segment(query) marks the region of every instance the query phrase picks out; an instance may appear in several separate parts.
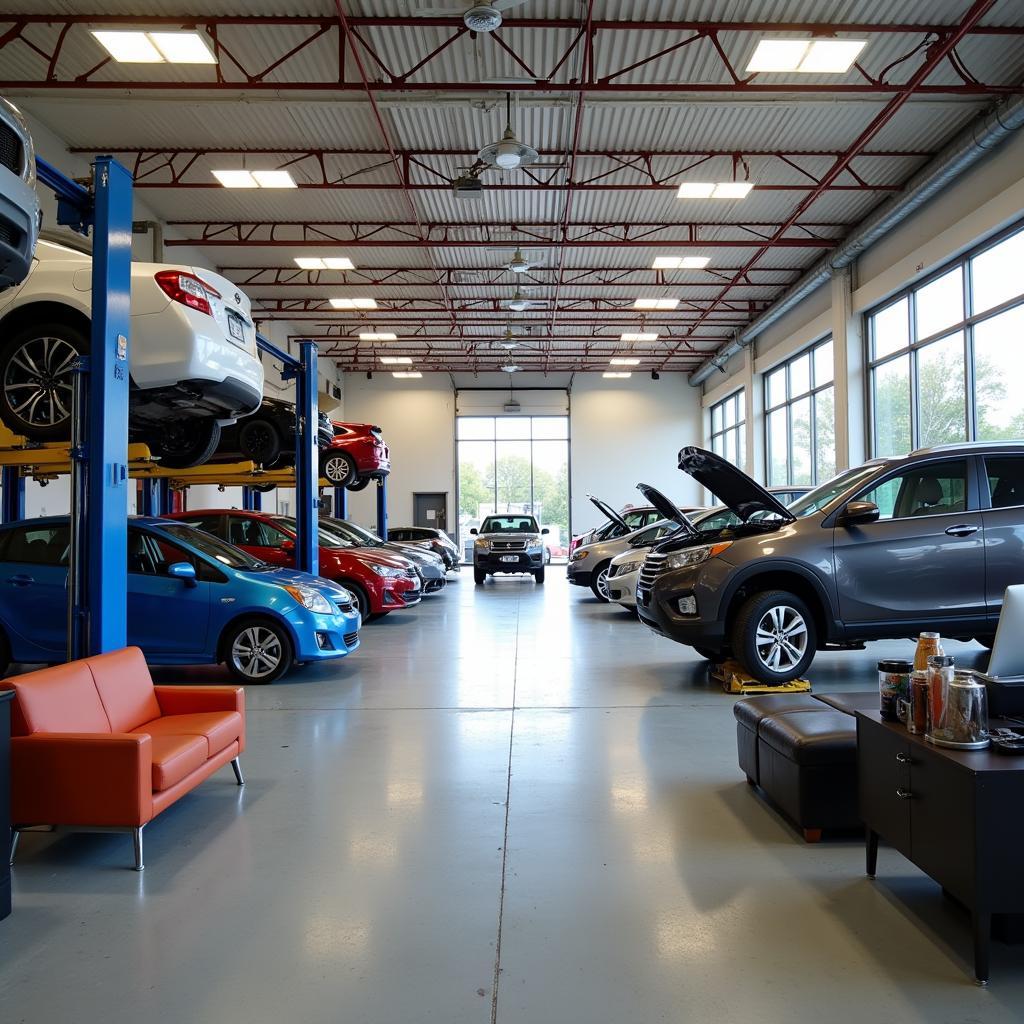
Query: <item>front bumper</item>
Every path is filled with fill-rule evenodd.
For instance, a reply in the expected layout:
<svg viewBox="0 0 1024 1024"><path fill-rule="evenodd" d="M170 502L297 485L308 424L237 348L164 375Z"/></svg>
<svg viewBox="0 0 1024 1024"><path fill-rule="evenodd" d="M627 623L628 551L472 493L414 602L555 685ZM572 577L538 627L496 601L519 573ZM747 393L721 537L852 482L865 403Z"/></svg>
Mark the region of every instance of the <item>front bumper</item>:
<svg viewBox="0 0 1024 1024"><path fill-rule="evenodd" d="M29 273L39 228L39 201L36 191L18 175L4 167L0 167L0 289L20 284Z"/></svg>
<svg viewBox="0 0 1024 1024"><path fill-rule="evenodd" d="M608 588L611 601L629 607L635 607L637 603L636 598L636 589L640 571L637 569L630 572L612 577L608 581Z"/></svg>
<svg viewBox="0 0 1024 1024"><path fill-rule="evenodd" d="M483 553L475 550L474 555L474 567L490 573L515 573L534 572L544 567L544 555L542 551L536 553L516 552Z"/></svg>
<svg viewBox="0 0 1024 1024"><path fill-rule="evenodd" d="M405 577L396 579L392 578L384 578L383 599L383 610L393 610L413 606L419 603L423 595L423 591L418 581L413 581Z"/></svg>
<svg viewBox="0 0 1024 1024"><path fill-rule="evenodd" d="M297 608L287 618L292 629L296 660L303 662L341 658L355 651L360 645L361 616L355 611L333 615L313 613L303 608Z"/></svg>
<svg viewBox="0 0 1024 1024"><path fill-rule="evenodd" d="M578 586L591 587L592 573L591 568L582 560L578 561L570 561L567 568L567 578L569 583Z"/></svg>
<svg viewBox="0 0 1024 1024"><path fill-rule="evenodd" d="M728 572L732 567L718 558L697 566L665 573L657 578L648 589L639 584L636 591L636 610L642 622L656 632L682 644L719 650L726 642L725 622L718 616L720 596L724 589ZM697 615L680 614L677 601L690 596L696 597Z"/></svg>

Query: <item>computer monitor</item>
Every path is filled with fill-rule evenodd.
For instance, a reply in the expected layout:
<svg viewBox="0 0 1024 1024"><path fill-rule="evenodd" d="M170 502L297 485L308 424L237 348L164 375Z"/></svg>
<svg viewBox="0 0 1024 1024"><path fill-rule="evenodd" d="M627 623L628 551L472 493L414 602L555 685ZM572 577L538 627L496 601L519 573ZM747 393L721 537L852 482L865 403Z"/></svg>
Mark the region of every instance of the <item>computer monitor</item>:
<svg viewBox="0 0 1024 1024"><path fill-rule="evenodd" d="M1024 676L1024 585L1012 585L1006 589L989 664L984 676L990 679Z"/></svg>

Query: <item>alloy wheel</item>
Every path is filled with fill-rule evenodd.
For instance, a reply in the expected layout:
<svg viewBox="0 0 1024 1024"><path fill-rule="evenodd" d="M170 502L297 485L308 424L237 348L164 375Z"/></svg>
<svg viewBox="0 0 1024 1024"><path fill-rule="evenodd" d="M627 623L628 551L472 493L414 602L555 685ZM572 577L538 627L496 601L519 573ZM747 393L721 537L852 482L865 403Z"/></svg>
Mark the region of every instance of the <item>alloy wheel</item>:
<svg viewBox="0 0 1024 1024"><path fill-rule="evenodd" d="M283 655L281 640L274 631L266 627L253 625L247 628L238 635L232 645L231 654L233 665L243 675L254 680L258 680L272 674L279 666Z"/></svg>
<svg viewBox="0 0 1024 1024"><path fill-rule="evenodd" d="M29 425L36 427L53 427L69 419L71 411L72 387L69 374L80 353L66 340L46 335L30 339L15 352L8 363L4 383L4 397L11 412Z"/></svg>
<svg viewBox="0 0 1024 1024"><path fill-rule="evenodd" d="M595 585L602 598L606 601L610 601L609 577L610 573L610 566L607 566L598 574Z"/></svg>
<svg viewBox="0 0 1024 1024"><path fill-rule="evenodd" d="M351 469L348 460L339 456L332 456L324 460L323 472L323 476L334 485L344 485L349 479L351 475Z"/></svg>
<svg viewBox="0 0 1024 1024"><path fill-rule="evenodd" d="M800 612L788 605L774 605L766 610L757 624L754 644L758 657L764 666L774 672L780 673L792 670L799 664L807 650L808 638L807 623Z"/></svg>

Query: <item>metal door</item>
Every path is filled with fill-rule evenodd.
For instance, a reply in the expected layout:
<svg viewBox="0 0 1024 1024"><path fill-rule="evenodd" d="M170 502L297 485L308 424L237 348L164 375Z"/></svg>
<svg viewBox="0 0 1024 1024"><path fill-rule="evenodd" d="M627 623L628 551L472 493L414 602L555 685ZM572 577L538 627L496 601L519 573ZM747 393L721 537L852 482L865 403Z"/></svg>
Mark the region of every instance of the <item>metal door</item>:
<svg viewBox="0 0 1024 1024"><path fill-rule="evenodd" d="M443 530L447 532L447 492L414 493L414 525L418 527Z"/></svg>

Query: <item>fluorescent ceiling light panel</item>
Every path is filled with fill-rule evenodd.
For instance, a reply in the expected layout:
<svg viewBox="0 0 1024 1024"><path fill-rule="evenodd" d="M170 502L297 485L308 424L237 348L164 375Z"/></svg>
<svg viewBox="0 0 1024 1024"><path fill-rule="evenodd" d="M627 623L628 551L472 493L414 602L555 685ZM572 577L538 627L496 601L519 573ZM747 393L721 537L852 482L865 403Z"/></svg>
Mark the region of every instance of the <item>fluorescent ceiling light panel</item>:
<svg viewBox="0 0 1024 1024"><path fill-rule="evenodd" d="M354 265L349 258L341 257L326 257L323 261L327 269L332 270L339 270L343 271L354 270Z"/></svg>
<svg viewBox="0 0 1024 1024"><path fill-rule="evenodd" d="M297 185L289 172L282 170L255 170L251 174L261 188L297 188Z"/></svg>
<svg viewBox="0 0 1024 1024"><path fill-rule="evenodd" d="M676 309L679 303L680 299L664 298L639 298L635 300L634 308L638 309L655 310L672 310Z"/></svg>
<svg viewBox="0 0 1024 1024"><path fill-rule="evenodd" d="M147 36L168 62L184 64L216 64L217 60L202 35L193 31L181 31L179 32L147 32Z"/></svg>
<svg viewBox="0 0 1024 1024"><path fill-rule="evenodd" d="M812 42L808 51L798 69L801 73L832 73L839 74L848 72L859 55L866 45L867 40L839 39L823 39Z"/></svg>
<svg viewBox="0 0 1024 1024"><path fill-rule="evenodd" d="M213 175L225 188L248 189L260 188L259 184L248 170L212 170Z"/></svg>
<svg viewBox="0 0 1024 1024"><path fill-rule="evenodd" d="M116 62L123 63L163 63L165 58L147 36L145 32L131 31L92 31L93 35Z"/></svg>
<svg viewBox="0 0 1024 1024"><path fill-rule="evenodd" d="M329 257L325 258L315 257L297 257L294 262L302 269L309 270L351 270L355 269L350 259L342 257Z"/></svg>
<svg viewBox="0 0 1024 1024"><path fill-rule="evenodd" d="M631 372L606 371L601 375L606 379L627 379L632 377Z"/></svg>
<svg viewBox="0 0 1024 1024"><path fill-rule="evenodd" d="M376 309L377 305L374 299L370 298L332 298L328 301L332 307L339 310L366 309Z"/></svg>
<svg viewBox="0 0 1024 1024"><path fill-rule="evenodd" d="M610 359L610 365L615 366L636 366L640 364L640 358L637 358L614 357Z"/></svg>
<svg viewBox="0 0 1024 1024"><path fill-rule="evenodd" d="M392 374L393 378L400 379L418 379L422 377L421 371L394 371Z"/></svg>
<svg viewBox="0 0 1024 1024"><path fill-rule="evenodd" d="M705 182L684 182L679 185L677 196L679 198L710 198L715 190L715 183Z"/></svg>
<svg viewBox="0 0 1024 1024"><path fill-rule="evenodd" d="M619 338L624 342L644 342L655 341L659 338L659 333L622 333Z"/></svg>
<svg viewBox="0 0 1024 1024"><path fill-rule="evenodd" d="M361 340L372 341L397 341L397 336L395 333L385 332L382 333L370 332L358 334Z"/></svg>
<svg viewBox="0 0 1024 1024"><path fill-rule="evenodd" d="M410 357L381 356L380 359L381 363L385 365L411 365L412 361Z"/></svg>
<svg viewBox="0 0 1024 1024"><path fill-rule="evenodd" d="M706 267L710 261L710 257L696 256L683 257L680 263L680 269L702 269Z"/></svg>
<svg viewBox="0 0 1024 1024"><path fill-rule="evenodd" d="M659 256L654 258L652 265L652 269L658 270L671 269L678 269L682 261L682 257L672 256Z"/></svg>
<svg viewBox="0 0 1024 1024"><path fill-rule="evenodd" d="M721 182L716 184L712 197L716 199L738 199L745 198L754 187L752 182L739 181L741 182Z"/></svg>
<svg viewBox="0 0 1024 1024"><path fill-rule="evenodd" d="M299 257L294 260L300 269L309 270L313 271L326 269L325 264L323 259L316 257Z"/></svg>
<svg viewBox="0 0 1024 1024"><path fill-rule="evenodd" d="M807 53L811 41L807 39L788 39L766 38L760 40L746 68L747 73L764 72L792 72L797 70Z"/></svg>
<svg viewBox="0 0 1024 1024"><path fill-rule="evenodd" d="M512 373L516 372L520 370L520 366L513 364L508 364L501 367L502 372Z"/></svg>

